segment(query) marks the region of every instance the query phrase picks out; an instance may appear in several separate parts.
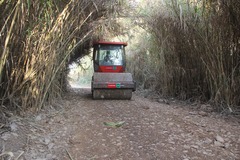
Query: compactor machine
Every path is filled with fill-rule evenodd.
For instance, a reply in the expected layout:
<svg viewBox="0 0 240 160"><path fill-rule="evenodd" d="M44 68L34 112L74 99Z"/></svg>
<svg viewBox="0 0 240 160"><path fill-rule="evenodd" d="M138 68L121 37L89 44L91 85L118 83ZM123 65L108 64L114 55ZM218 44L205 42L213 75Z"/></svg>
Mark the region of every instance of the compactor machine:
<svg viewBox="0 0 240 160"><path fill-rule="evenodd" d="M127 45L127 43L121 42L112 42L98 41L93 44L93 59L94 73L92 79L91 88L93 99L131 99L132 95L132 92L136 90L136 84L132 77L131 73L125 73L126 63L126 59L125 48Z"/></svg>

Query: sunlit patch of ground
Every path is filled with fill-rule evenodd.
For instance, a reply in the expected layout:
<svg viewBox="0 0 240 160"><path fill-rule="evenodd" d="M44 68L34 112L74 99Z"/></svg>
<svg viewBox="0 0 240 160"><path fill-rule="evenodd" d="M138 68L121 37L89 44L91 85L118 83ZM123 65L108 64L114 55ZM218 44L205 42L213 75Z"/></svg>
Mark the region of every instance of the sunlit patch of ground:
<svg viewBox="0 0 240 160"><path fill-rule="evenodd" d="M91 88L91 85L89 84L80 84L74 83L70 83L71 88Z"/></svg>

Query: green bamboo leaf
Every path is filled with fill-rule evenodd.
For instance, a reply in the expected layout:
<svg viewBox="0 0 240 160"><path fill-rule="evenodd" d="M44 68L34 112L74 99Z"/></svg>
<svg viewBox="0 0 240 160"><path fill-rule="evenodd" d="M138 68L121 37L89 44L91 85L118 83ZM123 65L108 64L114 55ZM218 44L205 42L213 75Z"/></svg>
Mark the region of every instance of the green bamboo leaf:
<svg viewBox="0 0 240 160"><path fill-rule="evenodd" d="M122 126L125 122L126 121L122 121L118 122L104 122L102 123L106 126L117 128Z"/></svg>
<svg viewBox="0 0 240 160"><path fill-rule="evenodd" d="M29 0L27 1L28 11L28 15L30 15L30 11L31 1Z"/></svg>

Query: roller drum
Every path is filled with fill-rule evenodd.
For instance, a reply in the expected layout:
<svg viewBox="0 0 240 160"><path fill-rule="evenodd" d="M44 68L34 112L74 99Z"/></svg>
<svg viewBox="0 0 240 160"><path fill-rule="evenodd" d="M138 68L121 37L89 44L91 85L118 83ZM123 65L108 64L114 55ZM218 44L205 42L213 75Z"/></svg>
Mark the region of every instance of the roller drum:
<svg viewBox="0 0 240 160"><path fill-rule="evenodd" d="M129 73L105 73L99 72L101 73L94 73L92 80L92 91L93 99L122 99L120 100L127 99L131 99L132 95L132 92L135 91L135 83L132 78L132 75Z"/></svg>
<svg viewBox="0 0 240 160"><path fill-rule="evenodd" d="M132 96L132 89L113 89L115 90L109 89L94 89L93 92L93 99L121 99L130 100Z"/></svg>

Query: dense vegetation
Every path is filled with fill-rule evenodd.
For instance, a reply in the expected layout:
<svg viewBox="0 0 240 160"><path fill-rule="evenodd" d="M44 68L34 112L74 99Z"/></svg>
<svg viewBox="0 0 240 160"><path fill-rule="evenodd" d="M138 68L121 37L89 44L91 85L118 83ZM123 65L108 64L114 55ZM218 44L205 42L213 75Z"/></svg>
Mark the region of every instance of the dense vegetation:
<svg viewBox="0 0 240 160"><path fill-rule="evenodd" d="M38 1L4 0L0 2L1 17L0 22L1 29L0 36L0 42L1 46L0 51L0 98L1 107L7 106L12 106L18 110L30 109L37 110L43 107L46 102L50 102L55 98L60 97L64 87L67 73L67 65L78 58L87 53L91 40L95 38L101 38L106 31L117 30L119 26L115 22L115 17L121 8L121 1L115 0L108 1L102 0L95 1L83 0L42 0Z"/></svg>
<svg viewBox="0 0 240 160"><path fill-rule="evenodd" d="M232 112L239 109L240 101L240 2L236 0L157 0L150 1L144 0L133 1L115 0L108 1L104 0L93 1L87 0L42 0L38 1L2 0L0 4L2 15L0 22L1 29L0 34L0 107L11 106L15 109L20 110L30 109L37 110L55 98L60 97L66 82L69 64L84 55L88 54L91 43L94 39L106 39L120 34L128 35L129 41L135 36L135 38L129 47L132 51L129 70L133 73L137 81L146 88L150 88L165 96L172 96L187 100L211 101L220 109L227 109ZM128 18L125 22L125 29L121 28L119 17ZM137 36L135 34L140 28L146 30Z"/></svg>
<svg viewBox="0 0 240 160"><path fill-rule="evenodd" d="M237 0L180 0L158 0L145 3L147 4L142 3L142 9L138 9L138 13L142 18L137 23L149 32L138 37L138 52L134 58L133 71L136 77L145 88L151 88L163 95L177 97L186 100L192 100L211 101L220 109L227 109L231 112L238 109L240 105L240 13L240 2Z"/></svg>

